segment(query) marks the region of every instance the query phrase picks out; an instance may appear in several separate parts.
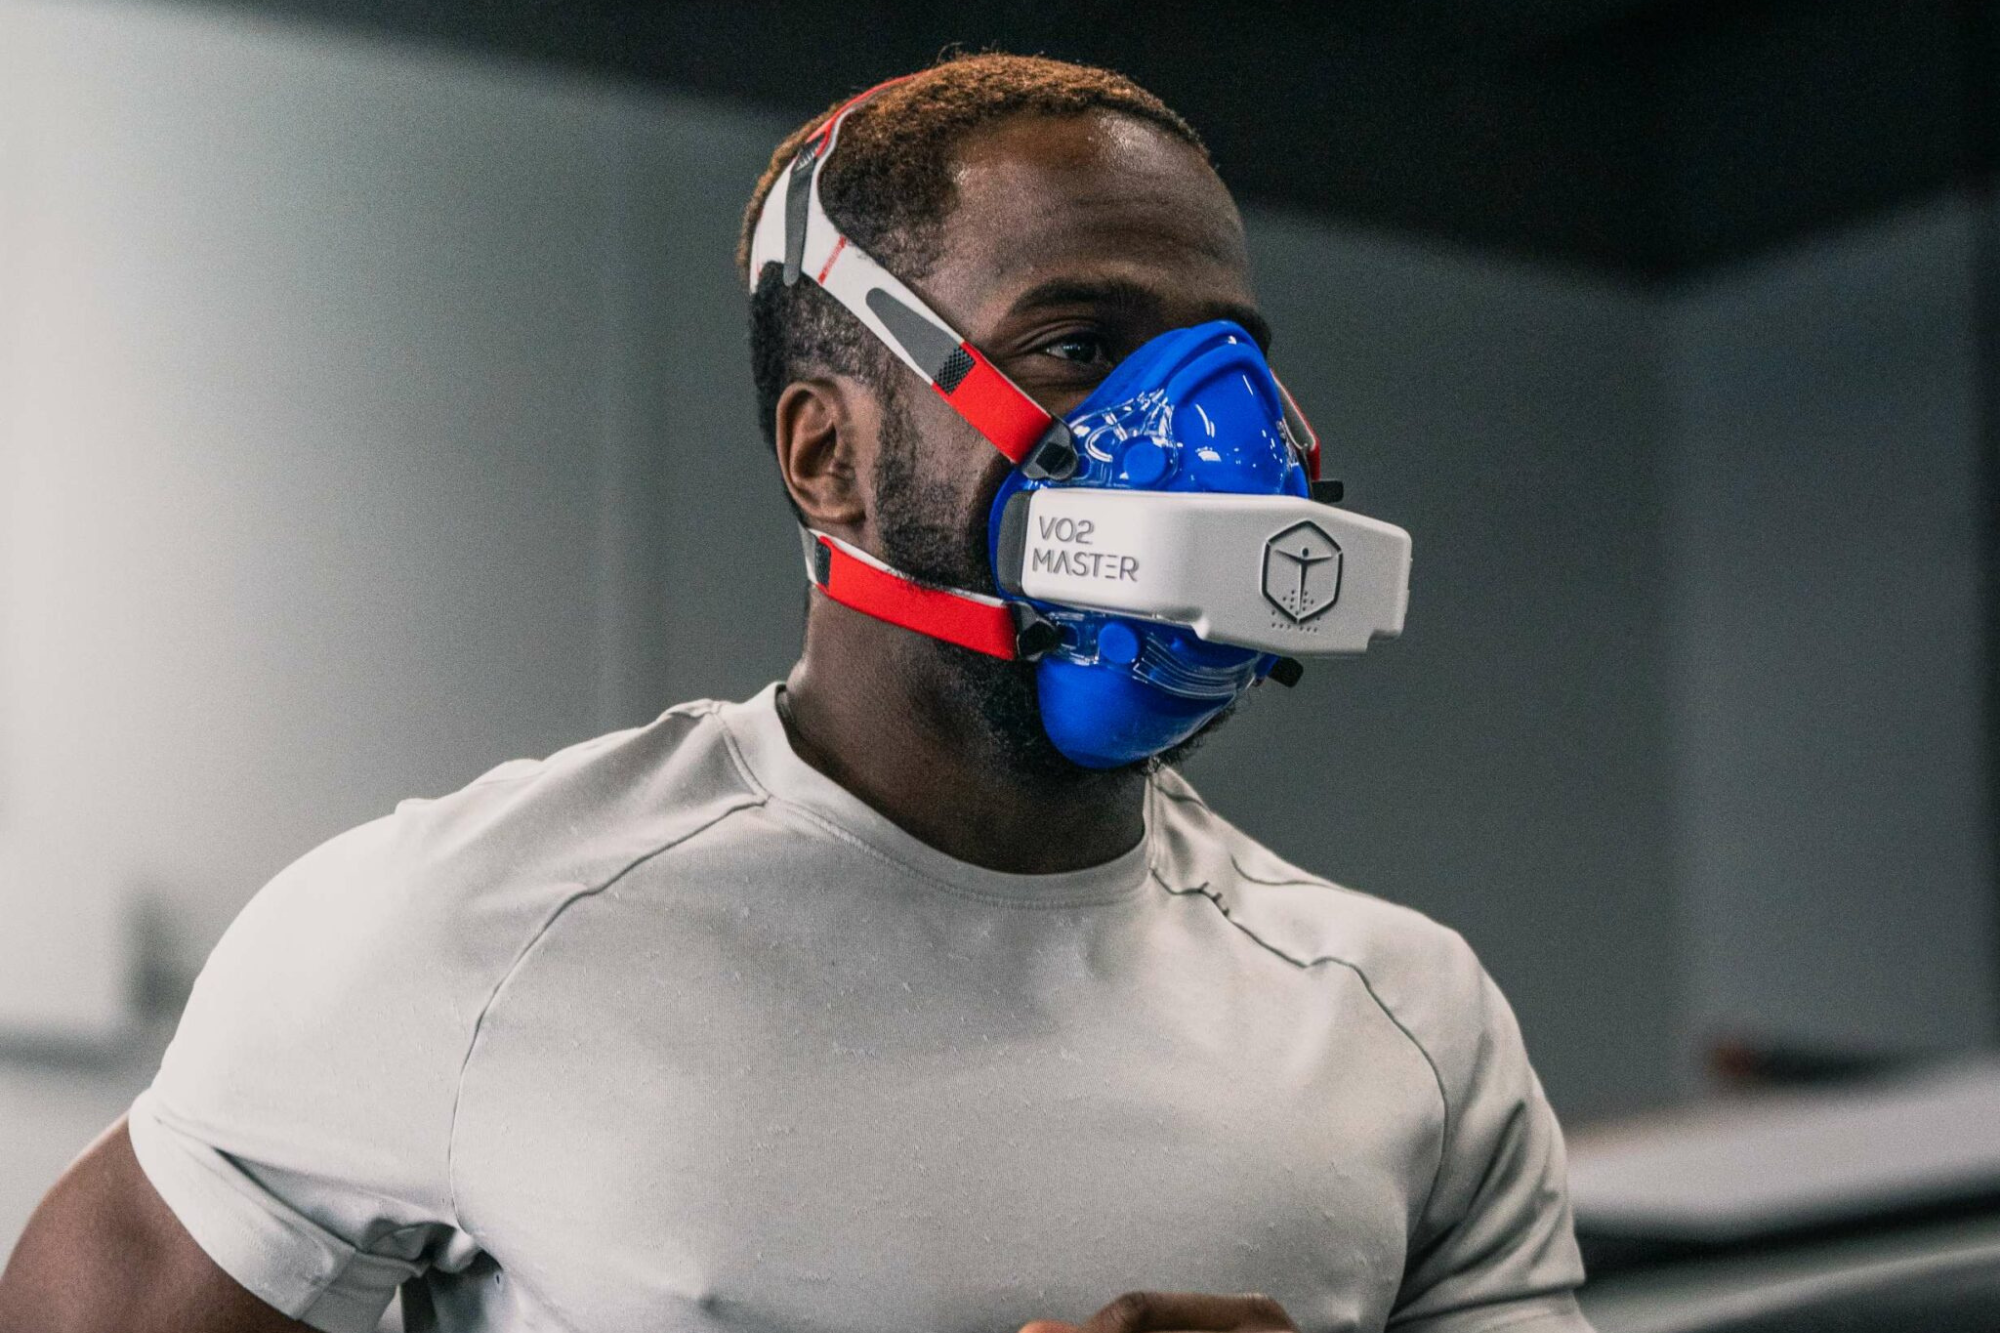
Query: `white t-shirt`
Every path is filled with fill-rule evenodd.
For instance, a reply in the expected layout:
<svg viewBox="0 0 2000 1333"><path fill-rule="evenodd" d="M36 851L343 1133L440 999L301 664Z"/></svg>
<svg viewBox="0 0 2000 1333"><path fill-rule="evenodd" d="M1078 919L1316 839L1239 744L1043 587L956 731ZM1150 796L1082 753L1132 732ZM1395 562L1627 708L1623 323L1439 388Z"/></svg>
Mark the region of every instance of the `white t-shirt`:
<svg viewBox="0 0 2000 1333"><path fill-rule="evenodd" d="M697 702L542 760L509 762L447 798L414 801L322 845L277 876L245 909L210 958L156 1080L131 1108L131 1138L144 1171L198 1243L226 1271L272 1306L329 1333L367 1333L401 1284L412 1327L578 1333L1010 1333L1032 1317L1080 1320L1127 1289L1270 1294L1306 1332L1584 1331L1561 1139L1506 1004L1459 935L1418 914L1304 874L1232 827L1172 773L1149 784L1143 842L1112 862L1072 873L1024 877L972 867L919 842L794 755L774 706L775 685L746 703Z"/></svg>

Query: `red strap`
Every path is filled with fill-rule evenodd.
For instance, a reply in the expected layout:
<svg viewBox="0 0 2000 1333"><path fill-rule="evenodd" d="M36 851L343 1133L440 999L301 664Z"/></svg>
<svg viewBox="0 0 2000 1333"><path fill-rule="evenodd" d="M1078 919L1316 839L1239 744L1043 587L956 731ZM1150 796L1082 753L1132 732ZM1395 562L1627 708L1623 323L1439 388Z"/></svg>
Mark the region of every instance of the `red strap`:
<svg viewBox="0 0 2000 1333"><path fill-rule="evenodd" d="M943 366L928 366L924 372L933 387L1011 462L1021 462L1056 421L969 342L961 342ZM814 157L824 153L849 112L879 92L920 75L921 70L879 83L838 105L813 135ZM822 288L849 240L841 233L815 279ZM919 308L925 322L943 322L927 308ZM809 188L818 196L820 178L816 167ZM788 191L801 187L797 182L789 182Z"/></svg>
<svg viewBox="0 0 2000 1333"><path fill-rule="evenodd" d="M883 90L915 77L924 71L914 71L884 81L855 95L837 107L826 119L812 137L820 145L816 151L823 150L825 141L830 138L839 122L851 111Z"/></svg>
<svg viewBox="0 0 2000 1333"><path fill-rule="evenodd" d="M932 386L981 434L1012 462L1019 464L1051 428L1054 419L968 343L961 341L951 361L969 358L970 367L952 378L955 369L943 372L950 387L932 377ZM813 136L815 157L824 152L842 121L854 109L887 88L918 76L922 70L884 81L852 97L829 115ZM842 233L815 279L822 286L849 241ZM938 376L942 368L928 368L928 377ZM817 194L817 169L809 187ZM934 321L937 317L926 309L922 313Z"/></svg>
<svg viewBox="0 0 2000 1333"><path fill-rule="evenodd" d="M1321 449L1319 437L1288 389L1273 371L1273 378L1283 399L1289 425L1293 419L1306 438L1298 442L1305 450L1306 455L1304 464L1309 481L1319 481L1321 465Z"/></svg>
<svg viewBox="0 0 2000 1333"><path fill-rule="evenodd" d="M1009 661L1017 657L1017 629L1011 612L1003 602L950 591L923 587L892 571L859 558L823 534L814 534L827 576L817 584L835 601L888 623Z"/></svg>
<svg viewBox="0 0 2000 1333"><path fill-rule="evenodd" d="M1046 434L1054 419L999 371L971 343L961 343L959 350L971 358L971 367L950 390L934 380L933 386L962 417L1011 461L1018 464Z"/></svg>

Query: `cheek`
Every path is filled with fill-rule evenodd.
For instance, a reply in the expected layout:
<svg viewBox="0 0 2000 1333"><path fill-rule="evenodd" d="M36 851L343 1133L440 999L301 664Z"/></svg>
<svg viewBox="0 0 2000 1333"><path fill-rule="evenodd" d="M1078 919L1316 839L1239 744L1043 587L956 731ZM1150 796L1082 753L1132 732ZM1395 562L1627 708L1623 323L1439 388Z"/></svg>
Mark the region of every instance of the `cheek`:
<svg viewBox="0 0 2000 1333"><path fill-rule="evenodd" d="M915 471L931 493L955 497L956 508L983 531L987 515L998 488L1013 466L1005 456L967 423L937 394L923 388L908 407L918 457Z"/></svg>

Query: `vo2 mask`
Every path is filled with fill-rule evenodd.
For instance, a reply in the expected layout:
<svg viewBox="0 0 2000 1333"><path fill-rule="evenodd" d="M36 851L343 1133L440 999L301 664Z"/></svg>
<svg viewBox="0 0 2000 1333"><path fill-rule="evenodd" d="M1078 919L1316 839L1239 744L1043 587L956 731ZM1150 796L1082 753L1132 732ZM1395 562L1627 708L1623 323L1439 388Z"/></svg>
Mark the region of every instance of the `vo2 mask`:
<svg viewBox="0 0 2000 1333"><path fill-rule="evenodd" d="M753 291L768 263L782 263L787 286L808 278L834 297L1013 464L989 515L989 551L1000 596L926 586L829 533L803 533L808 576L831 599L890 623L999 658L1034 661L1043 724L1058 751L1085 768L1111 768L1156 755L1187 738L1259 680L1297 681L1302 656L1350 655L1402 630L1407 600L1411 539L1404 529L1336 507L1340 484L1319 480L1320 442L1246 330L1226 320L1166 332L1126 357L1081 405L1060 420L1041 408L896 277L837 230L821 205L818 183L847 115L896 79L846 102L806 144L766 197L753 234L749 271Z"/></svg>

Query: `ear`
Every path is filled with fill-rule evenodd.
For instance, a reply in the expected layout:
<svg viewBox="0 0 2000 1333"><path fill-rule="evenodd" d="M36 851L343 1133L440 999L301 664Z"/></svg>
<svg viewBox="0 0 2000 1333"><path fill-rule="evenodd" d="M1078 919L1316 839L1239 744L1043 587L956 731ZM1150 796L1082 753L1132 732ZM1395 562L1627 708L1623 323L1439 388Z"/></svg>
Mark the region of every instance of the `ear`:
<svg viewBox="0 0 2000 1333"><path fill-rule="evenodd" d="M881 417L875 399L856 382L844 376L795 381L783 390L775 409L775 445L779 467L787 489L811 526L837 533L858 529L867 517L867 496L863 480L872 473Z"/></svg>

